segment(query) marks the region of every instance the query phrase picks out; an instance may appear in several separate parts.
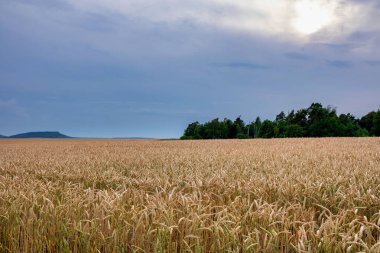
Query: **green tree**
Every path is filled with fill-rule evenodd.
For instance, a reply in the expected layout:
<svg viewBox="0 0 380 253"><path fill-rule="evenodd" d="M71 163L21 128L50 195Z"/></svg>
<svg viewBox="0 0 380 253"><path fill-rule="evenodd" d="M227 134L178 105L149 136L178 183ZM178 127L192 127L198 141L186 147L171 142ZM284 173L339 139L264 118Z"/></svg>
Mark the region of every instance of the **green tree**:
<svg viewBox="0 0 380 253"><path fill-rule="evenodd" d="M371 112L364 116L359 120L351 114L341 114L337 117L336 109L329 106L324 108L321 103L312 103L307 109L301 109L296 112L293 110L286 115L283 111L277 115L274 121L268 120L261 121L258 116L254 122L246 125L239 115L234 121L226 118L222 121L217 118L203 124L196 122L189 124L185 130L182 139L199 139L252 138L311 137L359 136L364 136L373 135L380 136L380 110Z"/></svg>
<svg viewBox="0 0 380 253"><path fill-rule="evenodd" d="M285 136L285 132L287 124L286 119L287 118L284 112L282 111L281 113L276 116L275 123L276 125L274 129L275 137L280 138L286 137Z"/></svg>
<svg viewBox="0 0 380 253"><path fill-rule="evenodd" d="M226 129L226 133L227 137L225 138L231 139L236 138L236 129L233 124L233 122L229 119L225 118L223 122L224 125Z"/></svg>
<svg viewBox="0 0 380 253"><path fill-rule="evenodd" d="M380 136L380 110L378 110L375 114L373 118L373 124L371 129L371 133L375 136Z"/></svg>
<svg viewBox="0 0 380 253"><path fill-rule="evenodd" d="M254 124L254 138L258 138L260 135L261 128L262 124L260 117L257 117Z"/></svg>
<svg viewBox="0 0 380 253"><path fill-rule="evenodd" d="M275 127L276 127L275 123L269 120L264 120L261 125L260 133L259 137L264 138L271 138L275 137Z"/></svg>
<svg viewBox="0 0 380 253"><path fill-rule="evenodd" d="M181 138L182 139L203 139L202 132L202 128L203 126L197 121L187 125L189 126L185 129L184 134Z"/></svg>
<svg viewBox="0 0 380 253"><path fill-rule="evenodd" d="M220 122L218 118L216 118L204 124L204 138L207 139L224 139L228 137L228 134L227 127L224 122Z"/></svg>
<svg viewBox="0 0 380 253"><path fill-rule="evenodd" d="M242 117L241 116L237 117L233 123L234 130L236 131L236 135L235 138L248 138L246 129L244 121L240 118Z"/></svg>
<svg viewBox="0 0 380 253"><path fill-rule="evenodd" d="M336 110L329 107L325 108L319 103L314 103L307 109L308 117L307 136L314 137L328 137L339 136L340 123L338 119L336 114Z"/></svg>
<svg viewBox="0 0 380 253"><path fill-rule="evenodd" d="M289 124L291 125L287 125L285 129L285 137L290 137L288 138L297 137L303 137L304 135L304 129L300 126L297 124Z"/></svg>
<svg viewBox="0 0 380 253"><path fill-rule="evenodd" d="M294 115L294 118L289 119L289 123L292 124L296 124L302 127L302 128L306 128L308 124L308 110L306 109L300 109L302 110L298 110Z"/></svg>
<svg viewBox="0 0 380 253"><path fill-rule="evenodd" d="M372 130L374 124L374 120L375 116L377 113L375 111L371 111L371 112L362 117L359 121L359 125L363 128L367 130L369 133L369 135L374 135L374 134Z"/></svg>
<svg viewBox="0 0 380 253"><path fill-rule="evenodd" d="M359 127L358 121L354 116L349 113L347 114L341 114L339 117L340 124L340 129L339 136L346 136L348 137L357 136L360 125ZM363 134L363 132L359 133L362 134Z"/></svg>

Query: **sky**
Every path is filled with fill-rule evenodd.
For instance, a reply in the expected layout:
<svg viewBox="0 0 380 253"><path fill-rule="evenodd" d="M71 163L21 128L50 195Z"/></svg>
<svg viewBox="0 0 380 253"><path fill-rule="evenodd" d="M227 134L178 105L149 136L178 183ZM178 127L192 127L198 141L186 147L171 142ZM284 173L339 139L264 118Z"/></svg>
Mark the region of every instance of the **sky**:
<svg viewBox="0 0 380 253"><path fill-rule="evenodd" d="M337 107L338 113L353 113L357 118L380 107L380 1L374 0L153 0L1 0L0 8L0 134L7 135L31 131L58 131L74 137L138 137L175 138L180 136L188 124L194 121L204 122L216 118L235 118L240 115L247 123L258 117L272 119L280 112L308 107L313 101Z"/></svg>

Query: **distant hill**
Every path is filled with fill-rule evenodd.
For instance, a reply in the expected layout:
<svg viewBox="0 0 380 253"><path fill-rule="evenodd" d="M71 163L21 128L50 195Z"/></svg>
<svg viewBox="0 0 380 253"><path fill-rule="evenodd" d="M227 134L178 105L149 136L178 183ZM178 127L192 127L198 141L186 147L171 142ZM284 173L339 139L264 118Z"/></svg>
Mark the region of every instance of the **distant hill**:
<svg viewBox="0 0 380 253"><path fill-rule="evenodd" d="M30 132L13 135L8 137L9 138L72 138L56 131L47 131L45 132Z"/></svg>
<svg viewBox="0 0 380 253"><path fill-rule="evenodd" d="M3 138L7 138L7 136L0 135L0 139Z"/></svg>

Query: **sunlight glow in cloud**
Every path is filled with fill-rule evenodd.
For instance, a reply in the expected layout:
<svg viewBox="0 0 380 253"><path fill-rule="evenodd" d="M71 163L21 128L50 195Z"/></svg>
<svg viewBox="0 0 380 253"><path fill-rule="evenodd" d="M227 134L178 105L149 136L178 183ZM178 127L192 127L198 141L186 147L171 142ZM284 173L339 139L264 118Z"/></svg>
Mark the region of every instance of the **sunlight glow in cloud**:
<svg viewBox="0 0 380 253"><path fill-rule="evenodd" d="M127 1L117 0L113 1L97 0L69 0L73 5L82 10L98 13L116 13L129 18L142 19L152 22L174 24L172 23L190 22L206 27L211 26L234 31L240 31L268 36L281 36L285 38L300 38L317 33L327 41L351 33L362 18L358 13L363 13L362 5L355 1L345 0L236 0L212 0L206 1L198 0L186 1L170 0L160 1L132 0Z"/></svg>
<svg viewBox="0 0 380 253"><path fill-rule="evenodd" d="M329 4L323 4L323 1L302 0L295 3L296 18L293 24L297 31L306 34L310 34L314 33L318 31L324 27L330 25L336 18L334 12L337 8L337 3L333 2Z"/></svg>

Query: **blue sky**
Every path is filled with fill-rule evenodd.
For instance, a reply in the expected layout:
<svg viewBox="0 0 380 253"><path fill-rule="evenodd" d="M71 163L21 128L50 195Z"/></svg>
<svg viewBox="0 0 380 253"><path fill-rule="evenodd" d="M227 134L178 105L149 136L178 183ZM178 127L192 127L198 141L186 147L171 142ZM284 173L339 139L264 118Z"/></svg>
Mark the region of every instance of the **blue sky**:
<svg viewBox="0 0 380 253"><path fill-rule="evenodd" d="M338 107L338 112L361 116L380 107L380 9L379 1L329 0L211 0L207 1L195 0L127 0L14 0L0 2L0 110L0 134L8 135L29 131L57 130L72 136L91 137L141 136L163 138L180 136L188 123L226 117L234 118L240 115L248 122L259 116L272 119L278 112L307 107L314 101Z"/></svg>

